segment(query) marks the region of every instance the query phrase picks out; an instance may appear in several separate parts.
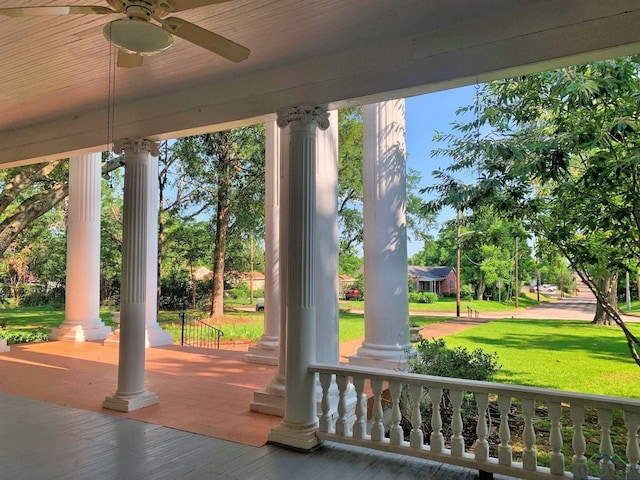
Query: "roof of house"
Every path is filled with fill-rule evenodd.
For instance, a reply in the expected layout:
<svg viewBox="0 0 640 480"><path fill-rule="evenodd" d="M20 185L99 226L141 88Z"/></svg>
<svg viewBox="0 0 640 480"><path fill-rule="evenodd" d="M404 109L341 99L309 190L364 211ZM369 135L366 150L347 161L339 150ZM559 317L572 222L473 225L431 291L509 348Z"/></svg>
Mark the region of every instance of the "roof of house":
<svg viewBox="0 0 640 480"><path fill-rule="evenodd" d="M408 266L408 272L409 276L413 277L417 277L420 281L429 281L444 280L454 269L448 266L435 266L431 267L427 266Z"/></svg>

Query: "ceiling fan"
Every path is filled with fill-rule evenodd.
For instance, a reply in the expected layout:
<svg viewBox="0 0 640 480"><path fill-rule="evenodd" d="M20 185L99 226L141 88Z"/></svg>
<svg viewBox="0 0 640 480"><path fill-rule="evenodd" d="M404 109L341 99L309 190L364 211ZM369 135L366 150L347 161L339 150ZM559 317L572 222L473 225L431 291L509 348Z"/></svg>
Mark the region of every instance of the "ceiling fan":
<svg viewBox="0 0 640 480"><path fill-rule="evenodd" d="M170 47L173 41L173 34L236 63L248 58L250 51L245 47L187 21L176 17L166 17L172 13L224 2L231 0L106 0L110 7L96 6L55 6L0 8L0 15L12 17L99 14L124 14L126 18L121 18L107 23L103 30L104 36L118 48L117 66L128 68L142 65L143 56L148 56L160 53Z"/></svg>

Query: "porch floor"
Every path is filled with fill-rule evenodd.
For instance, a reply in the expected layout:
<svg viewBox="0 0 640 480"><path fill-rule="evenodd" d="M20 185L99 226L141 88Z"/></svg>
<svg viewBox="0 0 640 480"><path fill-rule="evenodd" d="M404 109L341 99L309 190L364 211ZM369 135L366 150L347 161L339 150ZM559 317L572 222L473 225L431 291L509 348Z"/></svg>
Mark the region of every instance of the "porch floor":
<svg viewBox="0 0 640 480"><path fill-rule="evenodd" d="M128 478L295 479L376 478L472 479L478 472L416 459L328 443L311 456L265 445L270 429L279 423L279 418L248 411L254 391L265 387L275 372L275 367L244 362L244 351L196 349L173 346L151 348L146 350L146 383L148 390L157 393L161 403L129 414L102 409L102 400L116 390L118 349L95 343L46 342L11 346L11 352L0 354L0 477L22 479L121 479ZM354 352L358 344L341 345L341 361Z"/></svg>

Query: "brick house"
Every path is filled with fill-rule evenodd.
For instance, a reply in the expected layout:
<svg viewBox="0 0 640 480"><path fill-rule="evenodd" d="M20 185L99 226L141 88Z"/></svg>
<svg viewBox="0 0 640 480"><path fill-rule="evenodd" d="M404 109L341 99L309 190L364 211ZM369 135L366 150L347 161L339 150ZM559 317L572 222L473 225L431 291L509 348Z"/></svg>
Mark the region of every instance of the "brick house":
<svg viewBox="0 0 640 480"><path fill-rule="evenodd" d="M456 274L454 268L446 266L426 267L428 266L408 266L408 275L415 285L416 291L421 292L434 292L441 296L448 294L455 294L457 287L457 283Z"/></svg>

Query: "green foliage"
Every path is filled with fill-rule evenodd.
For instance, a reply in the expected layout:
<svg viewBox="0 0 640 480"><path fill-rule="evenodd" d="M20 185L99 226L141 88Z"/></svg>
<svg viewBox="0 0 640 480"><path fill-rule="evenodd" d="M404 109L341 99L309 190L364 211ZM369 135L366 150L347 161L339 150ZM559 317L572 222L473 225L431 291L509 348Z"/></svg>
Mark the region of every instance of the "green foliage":
<svg viewBox="0 0 640 480"><path fill-rule="evenodd" d="M432 304L438 302L438 295L433 292L409 292L409 302L413 303L417 303Z"/></svg>
<svg viewBox="0 0 640 480"><path fill-rule="evenodd" d="M0 337L6 339L8 344L16 344L38 342L47 341L49 333L47 330L41 329L40 328L35 330L15 330L11 329L7 330L0 330Z"/></svg>
<svg viewBox="0 0 640 480"><path fill-rule="evenodd" d="M245 283L241 282L242 283L238 283L236 287L232 289L226 291L228 297L235 300L240 299L245 299L249 298L250 292L249 286Z"/></svg>
<svg viewBox="0 0 640 480"><path fill-rule="evenodd" d="M464 379L487 381L491 380L501 367L498 362L498 355L485 353L480 347L470 351L463 347L448 348L444 339L423 339L416 345L416 355L409 362L409 371L413 373Z"/></svg>
<svg viewBox="0 0 640 480"><path fill-rule="evenodd" d="M473 298L473 291L470 285L461 285L460 288L460 296L461 300L467 301L471 301Z"/></svg>
<svg viewBox="0 0 640 480"><path fill-rule="evenodd" d="M475 118L470 122L460 122L452 134L438 137L448 145L435 153L449 156L455 163L438 174L440 198L436 203L443 206L455 198L457 206L479 211L489 206L503 217L524 221L539 239L545 239L563 254L595 293L600 305L624 332L636 363L640 366L639 341L626 327L608 294L605 279L610 272L635 271L640 263L640 193L638 180L640 173L640 112L638 108L640 56L631 56L489 83L481 87L475 105L462 108L460 112L473 112ZM466 185L455 177L470 168L478 169L483 174L474 185Z"/></svg>

